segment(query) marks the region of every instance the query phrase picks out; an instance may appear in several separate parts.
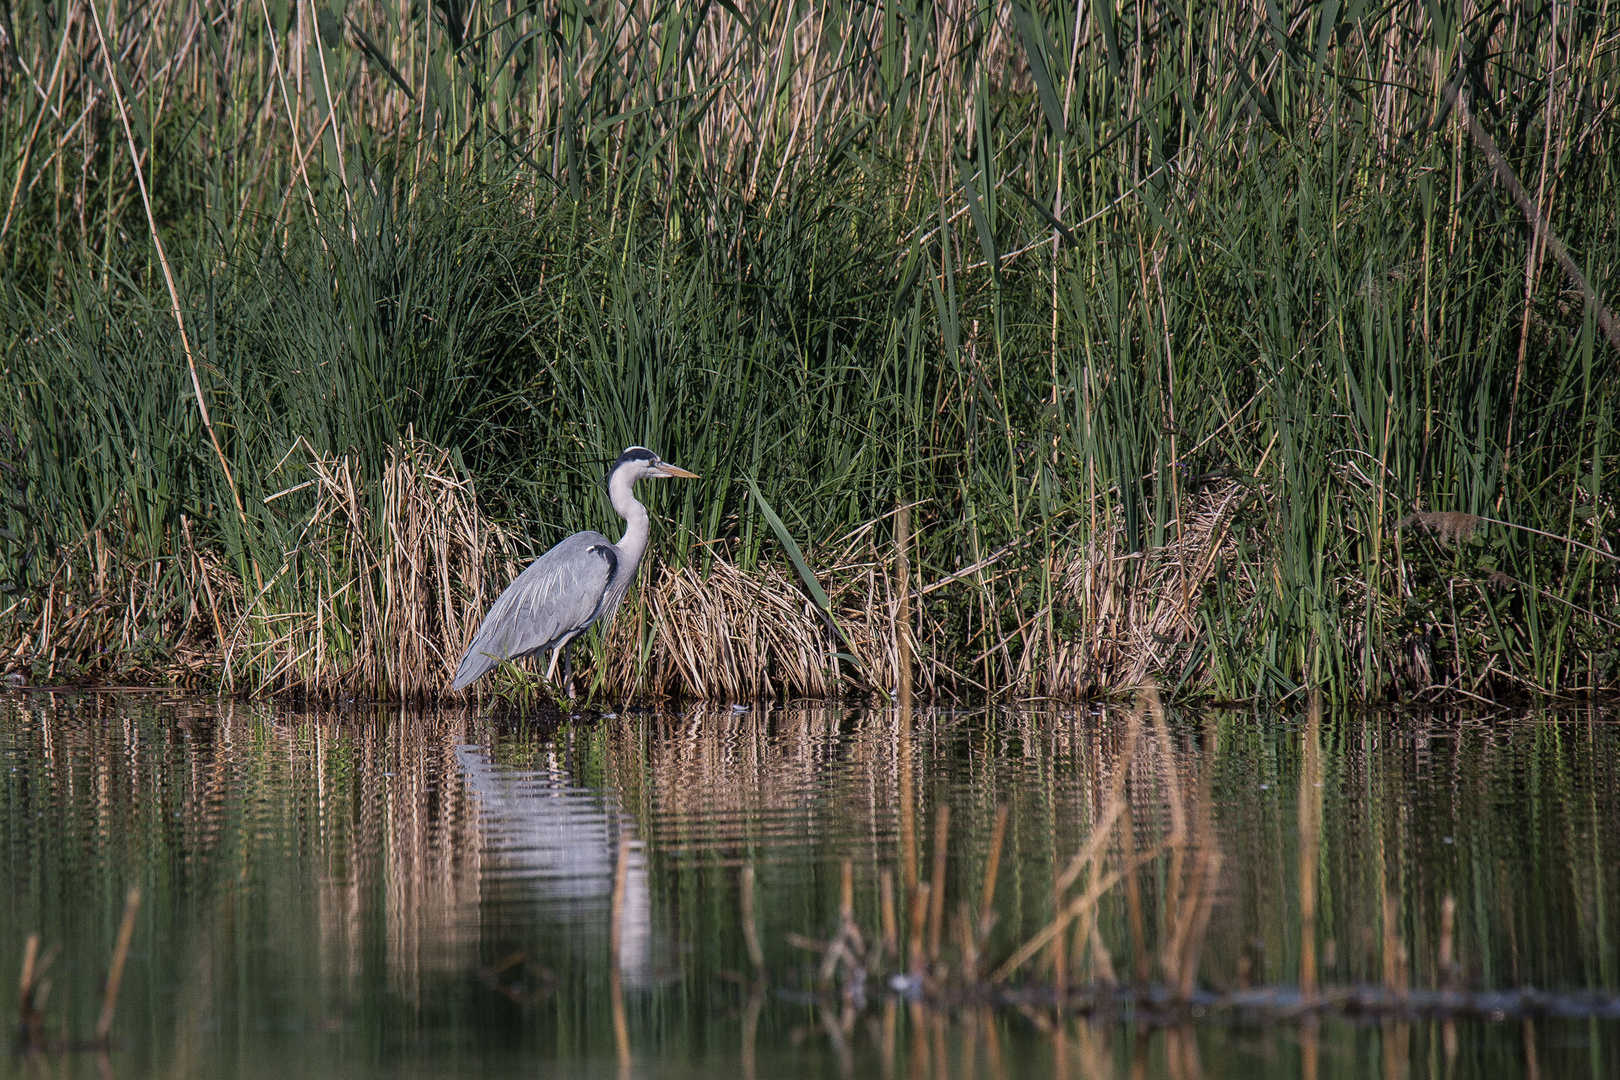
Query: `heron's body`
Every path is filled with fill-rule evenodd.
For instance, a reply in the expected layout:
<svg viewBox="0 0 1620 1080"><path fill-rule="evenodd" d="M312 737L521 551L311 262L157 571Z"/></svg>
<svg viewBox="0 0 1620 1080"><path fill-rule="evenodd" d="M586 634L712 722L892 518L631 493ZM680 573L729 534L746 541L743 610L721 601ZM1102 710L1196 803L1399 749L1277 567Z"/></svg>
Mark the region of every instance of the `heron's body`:
<svg viewBox="0 0 1620 1080"><path fill-rule="evenodd" d="M608 477L609 495L615 510L626 520L625 533L616 544L597 531L578 532L564 539L525 569L491 607L456 671L451 689L464 689L503 661L550 651L553 665L560 651L565 661L565 682L572 682L567 650L574 638L596 623L608 625L633 580L648 541L650 525L645 507L633 497L633 484L637 479L670 476L693 478L692 473L661 461L647 449L633 446L620 455Z"/></svg>

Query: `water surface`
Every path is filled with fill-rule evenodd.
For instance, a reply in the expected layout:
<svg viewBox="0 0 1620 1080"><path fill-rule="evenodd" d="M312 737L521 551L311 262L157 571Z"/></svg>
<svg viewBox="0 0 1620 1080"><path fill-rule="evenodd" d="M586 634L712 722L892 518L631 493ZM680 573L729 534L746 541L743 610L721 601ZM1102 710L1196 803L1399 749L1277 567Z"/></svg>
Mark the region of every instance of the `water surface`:
<svg viewBox="0 0 1620 1080"><path fill-rule="evenodd" d="M1180 919L1195 926L1196 901L1176 885L1208 871L1202 932L1186 931L1200 993L1298 983L1302 958L1301 830L1316 830L1314 952L1323 985L1484 990L1617 991L1620 732L1601 712L1475 717L1332 713L1310 734L1302 710L1186 715L1144 727L1127 754L1128 712L967 710L919 711L907 730L896 711L809 707L632 714L558 726L380 707L316 713L139 696L37 694L0 700L0 982L10 1017L28 934L58 948L44 1010L47 1039L66 1044L92 1034L128 888L143 892L109 1054L0 1055L4 1075L220 1076L696 1076L1451 1077L1620 1076L1620 1020L1327 1015L1318 1023L1220 1013L1162 1026L1127 1009L1089 1018L1041 1007L929 1009L886 991L883 977L816 993L817 953L794 942L830 939L839 927L843 863L852 866L854 915L868 942L881 937L881 876L895 876L903 947L907 853L928 881L940 806L949 806L940 964L960 964L959 917L975 922L998 805L1010 808L985 956L992 967L1052 920L1054 881L1120 792L1126 808L1103 865L1151 854L1180 826L1195 842L1157 856L1097 908L1095 946L1064 951L1075 984L1099 975L1162 984ZM755 974L741 920L744 868L750 868L766 978ZM1010 979L1037 1000L1054 976L1038 959ZM622 905L616 966L610 927L616 884Z"/></svg>

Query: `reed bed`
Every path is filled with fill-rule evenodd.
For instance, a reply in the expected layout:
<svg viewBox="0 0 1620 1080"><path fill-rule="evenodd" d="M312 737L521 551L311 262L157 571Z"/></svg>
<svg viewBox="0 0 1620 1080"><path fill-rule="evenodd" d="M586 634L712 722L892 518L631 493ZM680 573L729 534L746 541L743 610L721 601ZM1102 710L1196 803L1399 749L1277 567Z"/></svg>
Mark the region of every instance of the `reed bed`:
<svg viewBox="0 0 1620 1080"><path fill-rule="evenodd" d="M894 691L895 509L906 506L921 695L1112 695L1153 679L1176 694L1247 700L1320 685L1337 699L1458 699L1602 693L1620 681L1614 503L1616 155L1619 17L1610 4L1338 7L838 4L819 0L552 6L251 3L228 8L57 0L21 8L0 33L0 344L5 360L4 656L23 680L122 679L328 695L437 696L475 612L521 561L572 530L609 523L599 472L625 444L649 444L705 480L653 498L664 528L638 598L593 660L599 692L733 697ZM837 606L820 612L751 493L767 497ZM390 488L390 464L419 445L441 479Z"/></svg>

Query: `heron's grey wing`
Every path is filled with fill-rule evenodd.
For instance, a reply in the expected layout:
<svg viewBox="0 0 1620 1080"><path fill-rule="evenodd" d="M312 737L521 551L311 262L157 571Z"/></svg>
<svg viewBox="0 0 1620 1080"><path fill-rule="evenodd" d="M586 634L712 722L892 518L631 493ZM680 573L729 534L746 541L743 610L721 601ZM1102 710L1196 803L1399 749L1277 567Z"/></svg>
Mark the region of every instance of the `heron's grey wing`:
<svg viewBox="0 0 1620 1080"><path fill-rule="evenodd" d="M451 689L461 690L504 660L559 646L589 626L599 615L605 593L617 567L618 552L607 538L596 532L579 532L568 537L533 562L510 585L490 609L458 667Z"/></svg>

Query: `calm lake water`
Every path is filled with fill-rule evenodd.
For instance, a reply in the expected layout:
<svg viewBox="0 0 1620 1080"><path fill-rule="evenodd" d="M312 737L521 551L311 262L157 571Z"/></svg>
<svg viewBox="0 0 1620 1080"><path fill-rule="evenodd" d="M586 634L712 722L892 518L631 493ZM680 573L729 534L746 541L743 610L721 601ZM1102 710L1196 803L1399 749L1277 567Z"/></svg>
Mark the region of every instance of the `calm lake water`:
<svg viewBox="0 0 1620 1080"><path fill-rule="evenodd" d="M1069 982L1165 980L1177 954L1194 961L1201 994L1299 984L1308 893L1315 892L1314 959L1323 986L1620 991L1620 729L1600 712L1479 716L1330 713L1312 728L1303 709L1186 714L1133 726L1130 711L920 710L906 729L896 711L818 706L633 713L558 726L378 707L316 713L139 696L37 694L0 699L0 1010L12 1026L28 935L56 954L43 1009L46 1042L89 1039L129 888L143 890L109 1053L0 1054L3 1076L493 1076L990 1077L1620 1077L1620 1020L1595 1018L1324 1014L1319 1023L1203 1006L1163 1025L1126 1006L1088 1018L1041 1005L1055 977L1044 952L1009 977L1025 1006L929 1008L887 990L887 973L814 992L822 955L806 945L838 933L847 859L855 919L867 947L883 939L883 876L895 881L898 948L908 947L907 861L930 880L940 806L949 806L939 964L959 967L968 948L992 969L1053 920L1053 881L1111 813L1102 871L1142 862L1063 940ZM973 939L999 805L1009 807L988 937ZM766 980L756 978L742 915L747 874ZM610 959L615 885L620 895L617 977Z"/></svg>

